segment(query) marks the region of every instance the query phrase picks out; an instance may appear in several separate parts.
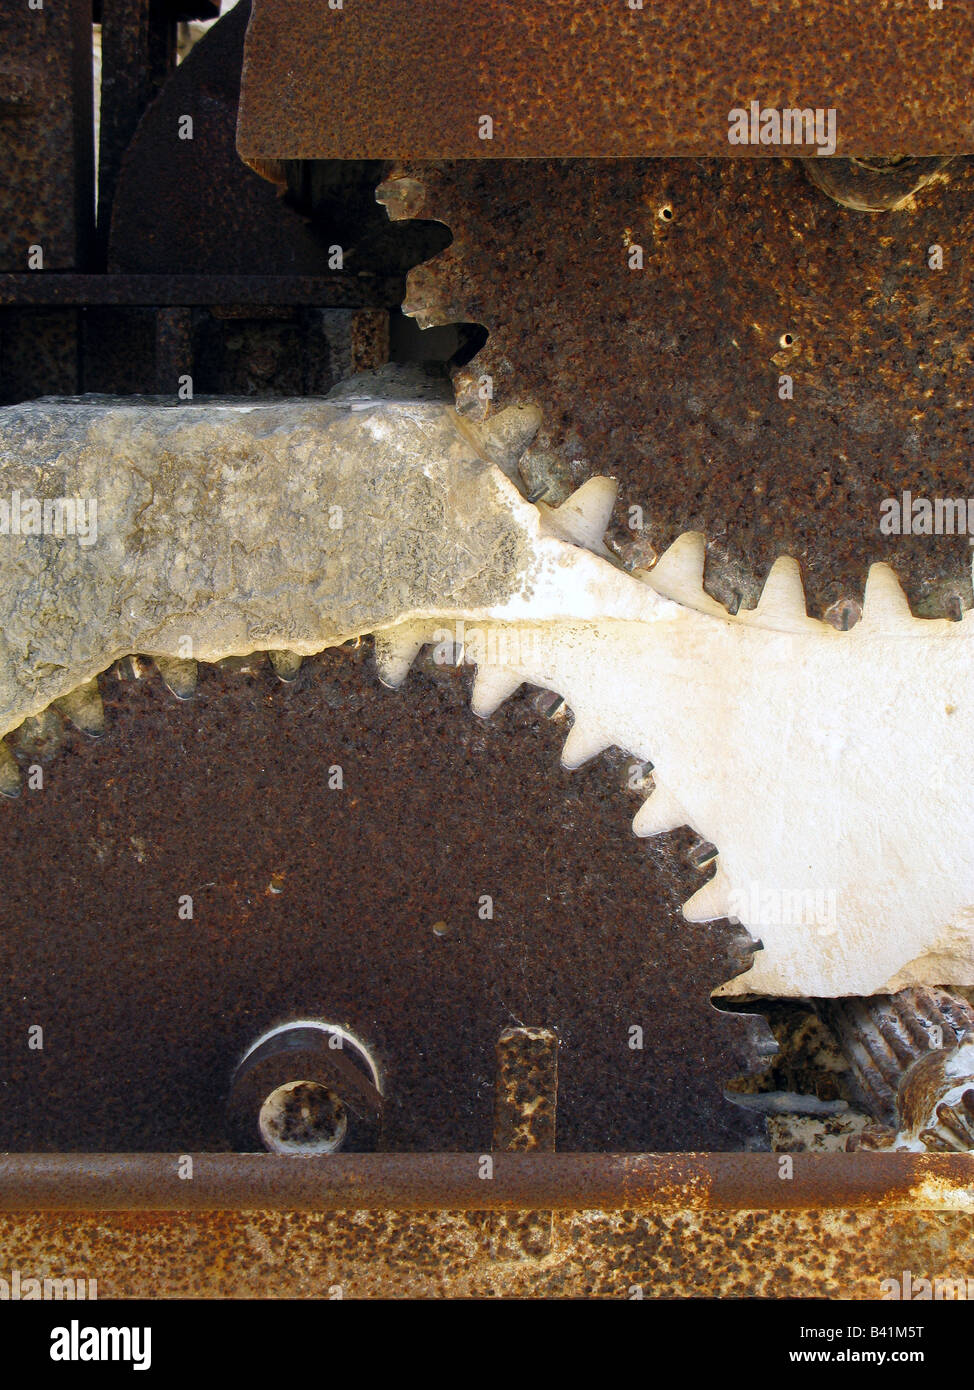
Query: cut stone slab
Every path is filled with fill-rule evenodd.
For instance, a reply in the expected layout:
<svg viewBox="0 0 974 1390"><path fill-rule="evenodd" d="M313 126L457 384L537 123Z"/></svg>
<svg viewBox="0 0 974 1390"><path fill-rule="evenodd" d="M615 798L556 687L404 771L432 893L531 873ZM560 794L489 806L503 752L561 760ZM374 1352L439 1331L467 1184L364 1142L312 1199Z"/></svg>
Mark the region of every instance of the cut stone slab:
<svg viewBox="0 0 974 1390"><path fill-rule="evenodd" d="M595 551L611 484L589 485L557 509L532 507L509 479L538 422L533 412L506 413L476 428L439 402L353 399L345 401L159 403L92 398L38 402L0 410L0 493L7 520L0 549L0 733L86 685L122 655L144 652L164 667L270 650L301 656L374 632L383 678L396 686L424 642L449 644L478 665L474 706L484 717L523 681L560 693L575 715L567 758L573 765L614 743L653 766L654 793L636 821L637 834L666 832L677 814L719 850L715 874L684 907L688 923L731 916L763 942L751 969L720 992L820 997L893 992L910 984L974 985L974 843L968 755L974 700L974 615L956 622L914 619L891 570L873 566L860 624L844 633L807 616L797 564L784 558L771 570L759 608L732 616L702 592L703 538L682 536L648 575L628 575ZM73 500L88 533L52 534L58 498ZM29 503L51 503L49 534L25 534L37 512Z"/></svg>

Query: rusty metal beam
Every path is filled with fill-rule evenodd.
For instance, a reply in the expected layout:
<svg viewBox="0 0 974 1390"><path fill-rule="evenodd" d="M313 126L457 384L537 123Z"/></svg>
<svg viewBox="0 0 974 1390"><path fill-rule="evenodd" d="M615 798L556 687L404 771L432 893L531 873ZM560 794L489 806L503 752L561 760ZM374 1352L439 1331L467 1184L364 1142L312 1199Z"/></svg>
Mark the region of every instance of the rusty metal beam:
<svg viewBox="0 0 974 1390"><path fill-rule="evenodd" d="M0 0L0 269L49 270L85 266L89 256L94 217L92 51L91 0L79 0L29 7L25 0ZM42 260L30 250L39 246Z"/></svg>
<svg viewBox="0 0 974 1390"><path fill-rule="evenodd" d="M342 1154L299 1158L268 1154L7 1154L0 1157L0 1212L83 1211L338 1211L345 1210L454 1211L560 1210L751 1211L852 1210L974 1212L974 1155L854 1154L781 1155L769 1154L622 1155L521 1152L515 1153Z"/></svg>
<svg viewBox="0 0 974 1390"><path fill-rule="evenodd" d="M313 305L340 308L394 307L402 297L403 283L398 277L363 277L340 272L320 275L241 275L71 274L0 274L0 306L117 306L181 307L195 305Z"/></svg>
<svg viewBox="0 0 974 1390"><path fill-rule="evenodd" d="M974 47L974 6L957 3L935 9L917 0L876 0L864 11L861 0L777 0L717 0L693 10L682 0L558 0L557 5L499 0L377 0L336 9L325 0L257 0L247 39L237 147L244 158L426 158L774 155L780 147L729 145L728 112L756 100L766 107L835 108L839 155L957 154L974 151L974 117L970 103L970 55ZM492 138L483 139L481 117L493 118Z"/></svg>
<svg viewBox="0 0 974 1390"><path fill-rule="evenodd" d="M99 1298L437 1298L450 1297L587 1298L878 1299L883 1279L900 1280L902 1271L964 1279L974 1263L974 1238L969 1214L871 1211L556 1213L553 1250L545 1259L495 1260L490 1255L482 1212L342 1212L48 1213L0 1215L0 1239L8 1265L41 1277L95 1276Z"/></svg>

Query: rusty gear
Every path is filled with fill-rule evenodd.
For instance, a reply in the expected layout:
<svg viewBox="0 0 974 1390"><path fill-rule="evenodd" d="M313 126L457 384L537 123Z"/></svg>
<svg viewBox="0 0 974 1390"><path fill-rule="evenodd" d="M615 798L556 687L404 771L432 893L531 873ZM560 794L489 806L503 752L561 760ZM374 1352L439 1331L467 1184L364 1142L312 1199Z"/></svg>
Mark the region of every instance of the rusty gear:
<svg viewBox="0 0 974 1390"><path fill-rule="evenodd" d="M680 920L680 903L703 877L689 860L695 836L684 828L658 842L636 842L629 827L639 792L625 794L628 760L617 754L577 773L558 766L566 723L539 708L537 692L522 692L485 722L468 710L470 671L421 659L398 693L376 680L368 643L353 643L306 660L294 682L282 685L261 655L202 667L195 700L176 701L146 662L127 663L101 678L109 730L97 743L68 729L55 762L24 733L22 759L45 764L45 788L3 805L4 878L2 964L6 980L0 1029L3 1094L0 1147L10 1151L227 1149L223 1103L234 1065L253 1038L285 1017L331 1017L362 1038L382 1064L386 1102L378 1148L390 1151L464 1150L492 1144L494 1045L511 1022L546 1022L561 1033L557 1140L561 1150L734 1150L762 1145L763 1120L723 1098L736 1073L753 1067L768 1034L760 1018L713 1009L709 991L750 964L753 942L727 922L690 926ZM42 1054L23 1047L24 1030L39 1019L50 1020ZM194 897L192 921L177 916L177 893ZM477 915L482 892L493 896L493 918ZM329 785L334 765L345 772L341 791ZM642 1028L641 1047L630 1047L631 1027ZM96 903L78 887L99 884Z"/></svg>
<svg viewBox="0 0 974 1390"><path fill-rule="evenodd" d="M918 616L957 616L972 603L968 536L882 534L881 503L903 495L966 499L971 490L974 269L974 167L959 160L895 211L876 216L839 207L806 179L799 160L486 160L401 166L377 193L393 218L437 219L453 230L452 246L410 274L405 310L425 326L471 320L490 331L485 347L454 377L460 411L477 414L528 401L544 410L543 429L521 465L527 493L557 501L592 474L609 474L621 482L611 543L627 563L647 569L677 535L696 529L708 538L706 588L731 610L754 605L775 556L788 553L800 562L813 616L858 601L870 562L892 563ZM633 507L642 508L643 531L632 530Z"/></svg>

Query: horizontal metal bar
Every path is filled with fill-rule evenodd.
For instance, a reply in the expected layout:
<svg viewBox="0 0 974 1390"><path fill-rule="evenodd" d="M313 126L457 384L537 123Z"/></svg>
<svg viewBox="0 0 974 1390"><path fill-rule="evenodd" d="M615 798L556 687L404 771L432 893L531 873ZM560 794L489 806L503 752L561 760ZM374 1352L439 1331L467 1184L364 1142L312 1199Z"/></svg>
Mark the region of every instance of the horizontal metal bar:
<svg viewBox="0 0 974 1390"><path fill-rule="evenodd" d="M832 1209L933 1210L974 1213L974 1156L857 1153L805 1155L749 1154L550 1154L532 1153L344 1154L320 1157L296 1157L265 1154L61 1154L0 1155L0 1211L402 1210L406 1211L601 1210L815 1210Z"/></svg>
<svg viewBox="0 0 974 1390"><path fill-rule="evenodd" d="M705 7L680 0L572 0L527 4L506 0L380 0L338 8L326 0L256 0L247 36L237 147L245 158L462 158L764 155L796 152L771 143L729 143L729 112L738 108L833 112L838 155L958 154L974 151L974 126L970 103L970 57L974 42L974 6L961 0L934 10L923 0L777 0L772 6L751 0L709 0Z"/></svg>
<svg viewBox="0 0 974 1390"><path fill-rule="evenodd" d="M397 307L403 298L404 282L396 277L360 277L339 273L317 276L280 276L105 274L30 272L0 274L0 306L103 306L138 307L216 305L224 304L353 308Z"/></svg>

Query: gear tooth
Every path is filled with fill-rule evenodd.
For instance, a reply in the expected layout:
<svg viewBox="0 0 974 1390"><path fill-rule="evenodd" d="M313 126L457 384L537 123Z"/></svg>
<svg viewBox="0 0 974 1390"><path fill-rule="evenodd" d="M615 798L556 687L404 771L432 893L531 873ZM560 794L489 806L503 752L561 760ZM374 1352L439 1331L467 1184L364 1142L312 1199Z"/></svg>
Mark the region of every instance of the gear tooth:
<svg viewBox="0 0 974 1390"><path fill-rule="evenodd" d="M413 318L422 329L456 323L465 319L466 315L462 304L463 268L459 259L448 249L411 270L406 280L406 295L401 307L404 315Z"/></svg>
<svg viewBox="0 0 974 1390"><path fill-rule="evenodd" d="M788 556L778 556L769 572L756 608L747 616L752 620L758 616L762 622L772 619L807 618L807 606L800 566L796 560Z"/></svg>
<svg viewBox="0 0 974 1390"><path fill-rule="evenodd" d="M4 740L0 739L0 795L13 799L21 794L21 778L19 766L11 748Z"/></svg>
<svg viewBox="0 0 974 1390"><path fill-rule="evenodd" d="M487 419L489 400L482 396L479 377L467 368L456 373L452 379L455 393L456 409L459 415L477 423Z"/></svg>
<svg viewBox="0 0 974 1390"><path fill-rule="evenodd" d="M562 765L570 771L578 768L611 746L611 740L607 740L603 735L577 717L566 739L561 756Z"/></svg>
<svg viewBox="0 0 974 1390"><path fill-rule="evenodd" d="M390 220L397 221L418 218L424 207L426 196L425 186L417 180L406 176L398 176L394 175L377 187L375 195L376 202L385 207Z"/></svg>
<svg viewBox="0 0 974 1390"><path fill-rule="evenodd" d="M731 901L728 881L718 861L716 874L683 905L683 915L688 922L701 923L731 917Z"/></svg>
<svg viewBox="0 0 974 1390"><path fill-rule="evenodd" d="M475 434L482 450L491 460L510 473L515 470L525 451L534 439L540 427L542 416L538 408L531 405L511 405L480 423L466 422L466 428Z"/></svg>
<svg viewBox="0 0 974 1390"><path fill-rule="evenodd" d="M667 789L657 784L656 789L643 804L633 820L633 831L640 839L666 833L687 824L689 819L683 808Z"/></svg>
<svg viewBox="0 0 974 1390"><path fill-rule="evenodd" d="M267 652L272 668L279 679L285 683L291 683L298 677L303 661L303 657L292 651L281 649L274 649Z"/></svg>
<svg viewBox="0 0 974 1390"><path fill-rule="evenodd" d="M682 534L669 546L648 574L649 583L660 592L678 602L697 603L704 594L703 581L706 547L702 533L690 531Z"/></svg>
<svg viewBox="0 0 974 1390"><path fill-rule="evenodd" d="M54 702L59 712L79 730L91 737L101 737L105 731L105 713L97 678L93 678Z"/></svg>
<svg viewBox="0 0 974 1390"><path fill-rule="evenodd" d="M871 565L866 583L860 627L874 631L893 632L914 628L917 621L913 616L905 593L893 569L885 562Z"/></svg>
<svg viewBox="0 0 974 1390"><path fill-rule="evenodd" d="M379 678L382 684L394 690L401 686L420 651L424 643L424 634L413 626L384 634L376 634L374 641L375 659Z"/></svg>
<svg viewBox="0 0 974 1390"><path fill-rule="evenodd" d="M618 487L615 480L600 476L589 479L557 508L552 508L540 503L539 508L544 518L546 527L559 538L591 550L603 550L603 538L614 508Z"/></svg>
<svg viewBox="0 0 974 1390"><path fill-rule="evenodd" d="M154 662L159 673L168 689L179 699L184 701L192 698L196 690L198 678L198 666L196 660L166 657L155 657Z"/></svg>
<svg viewBox="0 0 974 1390"><path fill-rule="evenodd" d="M523 683L522 677L505 668L481 663L477 669L471 696L471 710L480 717L486 718L493 714L506 700L516 692Z"/></svg>

